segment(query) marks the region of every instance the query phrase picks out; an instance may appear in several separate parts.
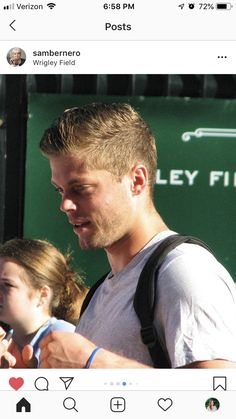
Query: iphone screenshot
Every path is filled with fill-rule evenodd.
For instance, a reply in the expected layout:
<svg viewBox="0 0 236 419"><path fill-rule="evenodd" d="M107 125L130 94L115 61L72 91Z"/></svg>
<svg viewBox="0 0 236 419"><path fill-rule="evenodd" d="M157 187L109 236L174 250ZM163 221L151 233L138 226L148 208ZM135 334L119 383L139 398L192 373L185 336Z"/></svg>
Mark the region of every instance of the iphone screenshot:
<svg viewBox="0 0 236 419"><path fill-rule="evenodd" d="M233 419L236 387L236 226L235 217L236 199L236 1L193 2L177 0L152 0L114 1L96 0L14 1L0 0L0 403L5 419L54 417L63 418L105 418L207 418L212 415L224 419Z"/></svg>

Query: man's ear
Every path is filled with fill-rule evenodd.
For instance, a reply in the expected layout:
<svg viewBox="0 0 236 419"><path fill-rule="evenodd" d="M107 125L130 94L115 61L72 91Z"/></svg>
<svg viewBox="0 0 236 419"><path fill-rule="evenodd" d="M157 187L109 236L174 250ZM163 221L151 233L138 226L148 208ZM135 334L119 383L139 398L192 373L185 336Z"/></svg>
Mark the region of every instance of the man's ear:
<svg viewBox="0 0 236 419"><path fill-rule="evenodd" d="M131 171L131 177L132 181L131 188L132 192L134 195L138 195L144 191L148 186L148 173L147 169L144 165L140 164L139 164L135 166L134 166Z"/></svg>

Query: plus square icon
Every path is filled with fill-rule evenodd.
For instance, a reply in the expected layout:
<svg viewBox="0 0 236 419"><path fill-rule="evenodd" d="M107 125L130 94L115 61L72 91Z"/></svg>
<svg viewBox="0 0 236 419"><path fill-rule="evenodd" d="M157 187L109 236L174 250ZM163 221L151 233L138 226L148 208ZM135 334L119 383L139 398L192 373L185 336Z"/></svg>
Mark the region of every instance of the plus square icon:
<svg viewBox="0 0 236 419"><path fill-rule="evenodd" d="M115 397L110 400L110 408L112 412L122 412L124 411L126 406L125 405L125 399L122 397Z"/></svg>

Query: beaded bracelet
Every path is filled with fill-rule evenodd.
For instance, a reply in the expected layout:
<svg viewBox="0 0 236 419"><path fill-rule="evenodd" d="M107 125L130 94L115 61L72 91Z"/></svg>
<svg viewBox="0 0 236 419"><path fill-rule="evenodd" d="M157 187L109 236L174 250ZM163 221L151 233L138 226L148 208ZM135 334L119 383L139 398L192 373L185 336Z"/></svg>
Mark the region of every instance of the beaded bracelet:
<svg viewBox="0 0 236 419"><path fill-rule="evenodd" d="M102 349L103 348L97 347L92 351L92 352L87 361L84 368L87 369L89 369L90 368L95 356L98 351Z"/></svg>

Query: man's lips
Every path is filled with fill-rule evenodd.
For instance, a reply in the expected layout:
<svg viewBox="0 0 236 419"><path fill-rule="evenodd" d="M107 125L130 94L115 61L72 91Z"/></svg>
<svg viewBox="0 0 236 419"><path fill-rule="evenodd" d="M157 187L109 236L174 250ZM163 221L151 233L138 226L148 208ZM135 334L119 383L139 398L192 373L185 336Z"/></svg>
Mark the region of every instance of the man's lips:
<svg viewBox="0 0 236 419"><path fill-rule="evenodd" d="M73 226L77 225L81 225L89 222L89 220L85 218L84 218L80 217L82 218L77 218L71 219L73 218L68 218L69 223L73 225Z"/></svg>
<svg viewBox="0 0 236 419"><path fill-rule="evenodd" d="M89 224L91 223L88 221L86 222L75 224L73 224L73 227L76 228L80 228L88 225Z"/></svg>
<svg viewBox="0 0 236 419"><path fill-rule="evenodd" d="M70 220L69 222L72 224L74 229L77 229L85 227L89 225L90 223L90 221L88 220L78 220L74 221Z"/></svg>

